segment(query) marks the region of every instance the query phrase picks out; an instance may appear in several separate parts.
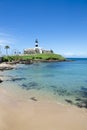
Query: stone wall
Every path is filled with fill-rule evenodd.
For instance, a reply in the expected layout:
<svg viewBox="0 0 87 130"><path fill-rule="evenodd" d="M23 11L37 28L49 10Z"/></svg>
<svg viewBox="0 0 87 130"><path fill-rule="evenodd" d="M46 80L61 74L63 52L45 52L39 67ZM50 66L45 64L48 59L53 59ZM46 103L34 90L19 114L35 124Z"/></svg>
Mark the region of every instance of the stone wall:
<svg viewBox="0 0 87 130"><path fill-rule="evenodd" d="M46 50L39 48L35 48L33 49L26 49L24 50L24 54L42 54L43 53L48 54L53 53L53 50Z"/></svg>

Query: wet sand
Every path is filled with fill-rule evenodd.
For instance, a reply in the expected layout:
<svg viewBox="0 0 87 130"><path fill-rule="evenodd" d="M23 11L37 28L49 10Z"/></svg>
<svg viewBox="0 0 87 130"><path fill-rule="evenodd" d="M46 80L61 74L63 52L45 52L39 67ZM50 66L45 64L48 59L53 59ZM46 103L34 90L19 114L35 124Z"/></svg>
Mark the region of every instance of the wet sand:
<svg viewBox="0 0 87 130"><path fill-rule="evenodd" d="M60 103L50 102L49 102L45 100L40 100L35 101L31 99L27 100L17 99L19 98L13 95L15 94L10 93L10 92L3 88L0 88L0 130L87 130L87 110L85 109L81 109L74 106L61 104Z"/></svg>

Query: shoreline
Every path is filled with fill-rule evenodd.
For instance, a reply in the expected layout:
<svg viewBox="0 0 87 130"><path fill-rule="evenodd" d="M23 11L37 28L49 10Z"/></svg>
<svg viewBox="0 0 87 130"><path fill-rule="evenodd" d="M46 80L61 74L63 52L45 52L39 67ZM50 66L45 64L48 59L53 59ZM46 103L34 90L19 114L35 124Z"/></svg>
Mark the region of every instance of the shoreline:
<svg viewBox="0 0 87 130"><path fill-rule="evenodd" d="M45 98L45 99L47 98L52 100L57 101L57 100L66 104L72 105L72 106L75 106L79 108L84 108L87 109L87 101L85 99L81 99L79 97L73 100L73 99L71 99L72 97L71 98L68 98L67 96L63 98L63 97L61 98L60 96L58 97L58 96L56 96L56 94L49 93L49 97L47 93L45 93L45 91L43 92L40 91L38 92L35 90L37 92L33 93L34 91L32 91L33 89L30 88L30 90L29 90L29 94L31 94L32 97L34 97L33 100L38 100L37 97L40 97L44 99ZM3 87L6 85L8 87L10 86L10 84L9 84L9 86L7 84L6 82L9 82L10 83L11 80L11 87L10 88L12 87L12 89L14 89L15 90L15 87L16 87L17 90L18 90L18 86L16 87L15 85L17 84L15 84L16 83L16 81L18 82L18 81L25 80L26 78L25 78L24 77L22 78L22 77L14 77L14 76L9 76L8 74L7 76L0 75L0 82L2 84L3 83L4 86ZM26 84L23 84L21 86L19 85L19 86L23 90L25 89L25 90L28 90L28 88L26 88L27 86ZM11 65L11 66L14 66L14 69L21 65L20 64L16 64L15 66L14 65ZM9 64L4 64L2 63L2 65L0 65L4 67L4 66L10 66ZM30 82L30 84L32 86L32 85L36 85L34 84L35 82L34 83L33 82ZM3 72L3 71L1 71L2 72L2 74L6 74L4 73L5 71ZM6 71L6 73L9 73L9 71ZM84 87L82 89L84 89ZM61 93L61 91L59 93ZM44 97L45 95L46 97ZM15 87L12 86L15 86ZM33 94L33 96L32 95ZM37 95L35 96L35 95ZM3 65L4 65L4 66ZM15 71L15 70L14 70ZM5 83L5 84L4 83ZM37 85L37 84L36 84ZM54 86L55 87L55 86ZM31 90L31 91L30 90ZM58 90L57 90L58 91ZM39 96L38 96L39 95ZM36 97L37 96L37 97ZM44 97L44 98L43 97ZM52 98L51 98L52 97ZM77 102L76 102L77 101Z"/></svg>
<svg viewBox="0 0 87 130"><path fill-rule="evenodd" d="M0 71L9 70L14 69L16 67L14 63L14 65L9 64L5 62L1 62L3 63L0 63Z"/></svg>
<svg viewBox="0 0 87 130"><path fill-rule="evenodd" d="M47 100L47 97L43 97L43 99L39 99L40 96L39 93L35 95L34 92L32 95L32 91L30 91L29 96L30 97L27 97L27 92L23 93L21 92L27 90L22 90L20 91L21 88L16 89L16 85L12 83L11 85L13 84L13 86L10 87L10 84L6 82L5 81L5 85L4 82L0 84L1 85L0 90L0 130L87 130L87 109L83 108L79 108L74 105L71 105L68 103L65 104L51 100L51 98ZM20 81L20 77L13 80L17 81L16 80ZM1 78L2 78L5 80L4 74ZM1 73L5 74L3 72ZM7 80L11 81L9 79ZM24 98L24 97L26 97L28 98ZM6 77L8 78L10 77ZM44 96L43 94L42 96ZM24 93L24 96L23 95Z"/></svg>

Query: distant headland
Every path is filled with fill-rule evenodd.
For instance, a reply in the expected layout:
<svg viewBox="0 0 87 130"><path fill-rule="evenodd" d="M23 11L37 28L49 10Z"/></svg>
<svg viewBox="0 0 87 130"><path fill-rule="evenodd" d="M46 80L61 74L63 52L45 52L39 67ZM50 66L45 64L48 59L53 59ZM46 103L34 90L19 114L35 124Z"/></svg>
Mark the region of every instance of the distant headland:
<svg viewBox="0 0 87 130"><path fill-rule="evenodd" d="M4 64L4 69L2 64L1 66L1 69L0 70L4 70L5 68L7 69L5 70L10 69L14 68L8 65L7 64L13 65L18 63L21 64L31 64L37 62L59 62L66 61L66 57L65 59L62 55L58 54L55 54L53 50L49 50L43 49L40 47L39 46L37 38L35 41L35 47L33 48L24 49L24 50L23 54L8 55L1 57L0 62L1 60L1 63L5 62L6 64L6 67Z"/></svg>

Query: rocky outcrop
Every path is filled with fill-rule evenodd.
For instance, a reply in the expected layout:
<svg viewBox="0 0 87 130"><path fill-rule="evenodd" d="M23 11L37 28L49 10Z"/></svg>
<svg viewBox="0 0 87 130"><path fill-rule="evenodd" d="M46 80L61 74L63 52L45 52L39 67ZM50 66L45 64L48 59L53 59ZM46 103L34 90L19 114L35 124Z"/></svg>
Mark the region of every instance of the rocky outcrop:
<svg viewBox="0 0 87 130"><path fill-rule="evenodd" d="M0 69L1 71L14 69L15 67L16 66L5 63L1 63L0 65Z"/></svg>
<svg viewBox="0 0 87 130"><path fill-rule="evenodd" d="M32 64L34 62L31 60L20 60L19 63L22 64Z"/></svg>

